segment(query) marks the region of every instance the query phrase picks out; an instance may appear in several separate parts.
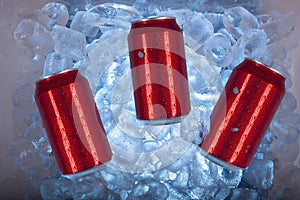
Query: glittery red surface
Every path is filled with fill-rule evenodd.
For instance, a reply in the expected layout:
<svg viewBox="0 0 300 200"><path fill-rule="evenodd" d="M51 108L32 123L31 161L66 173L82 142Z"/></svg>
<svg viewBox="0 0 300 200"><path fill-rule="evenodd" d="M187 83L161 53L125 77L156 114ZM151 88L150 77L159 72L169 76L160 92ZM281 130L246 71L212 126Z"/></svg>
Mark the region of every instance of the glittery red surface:
<svg viewBox="0 0 300 200"><path fill-rule="evenodd" d="M112 156L112 153L107 140L103 126L90 89L87 81L83 76L79 74L78 70L71 70L48 77L36 83L36 90L35 99L39 109L41 117L57 162L61 173L65 175L72 174L98 166L110 160Z"/></svg>
<svg viewBox="0 0 300 200"><path fill-rule="evenodd" d="M133 84L137 118L143 120L152 120L172 118L183 116L188 114L190 110L190 103L186 64L184 49L183 35L181 30L177 24L174 18L157 18L133 23L128 38L129 51Z"/></svg>
<svg viewBox="0 0 300 200"><path fill-rule="evenodd" d="M215 106L211 116L211 120L210 131L200 146L203 150L215 157L230 164L240 168L244 168L248 166L253 158L260 143L278 107L285 92L285 88L284 84L285 78L278 73L266 67L261 64L251 60L246 60L234 69L226 85L224 90Z"/></svg>

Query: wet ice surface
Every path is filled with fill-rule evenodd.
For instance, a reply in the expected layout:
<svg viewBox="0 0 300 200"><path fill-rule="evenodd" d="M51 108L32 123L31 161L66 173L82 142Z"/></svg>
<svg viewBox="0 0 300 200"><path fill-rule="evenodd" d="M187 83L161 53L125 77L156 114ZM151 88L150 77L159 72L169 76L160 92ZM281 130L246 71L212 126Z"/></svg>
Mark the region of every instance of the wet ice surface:
<svg viewBox="0 0 300 200"><path fill-rule="evenodd" d="M189 1L185 4L177 2L136 0L132 6L113 3L102 4L94 7L90 4L85 5L87 10L78 11L75 4L66 11L64 5L49 3L36 15L23 15L23 20L16 30L15 39L28 50L24 51L28 58L40 59L45 58L44 69L27 70L18 80L18 87L13 98L15 123L22 136L10 145L9 156L30 178L43 199L221 199L254 199L279 198L290 183L278 183L277 173L293 167L300 167L299 146L297 142L300 130L300 116L294 112L297 102L293 94L288 91L249 168L233 172L214 164L201 155L197 146L209 130L209 115L233 68L246 57L261 61L284 74L287 79L286 86L287 92L292 84L289 72L289 54L297 45L293 35L293 25L291 16L275 12L264 14L259 13L260 2L252 0L229 1ZM73 67L78 68L89 80L113 153L113 158L104 170L87 176L70 180L60 176L50 147L33 99L34 83L42 73L44 76ZM127 44L127 37L130 22L151 15L167 15L177 17L177 21L184 31L192 110L190 114L179 124L160 126L145 125L136 119L133 98ZM65 18L69 15L70 28L65 27ZM297 181L298 172L292 177ZM49 18L40 17L46 13ZM30 20L25 16L33 16Z"/></svg>

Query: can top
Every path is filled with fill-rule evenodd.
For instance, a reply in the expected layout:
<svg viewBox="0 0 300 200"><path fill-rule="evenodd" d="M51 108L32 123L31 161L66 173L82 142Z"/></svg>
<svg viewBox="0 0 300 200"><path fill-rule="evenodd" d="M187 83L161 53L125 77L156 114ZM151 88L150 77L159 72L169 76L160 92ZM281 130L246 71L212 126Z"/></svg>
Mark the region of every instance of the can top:
<svg viewBox="0 0 300 200"><path fill-rule="evenodd" d="M78 71L78 69L70 68L72 69L67 69L54 73L50 75L48 75L37 80L36 83L41 81L45 79L48 79L52 77L57 75L66 73L70 71Z"/></svg>
<svg viewBox="0 0 300 200"><path fill-rule="evenodd" d="M132 24L136 23L137 22L145 22L155 20L163 20L168 19L173 20L177 19L175 17L167 16L151 16L149 17L144 19L133 21Z"/></svg>
<svg viewBox="0 0 300 200"><path fill-rule="evenodd" d="M256 76L265 81L279 88L285 89L285 77L279 72L278 71L267 66L258 61L247 58L242 62L236 68Z"/></svg>
<svg viewBox="0 0 300 200"><path fill-rule="evenodd" d="M170 29L177 31L181 31L180 27L177 25L175 17L167 16L157 16L153 17L150 17L145 19L139 20L132 22L132 29L138 28L151 27L158 27Z"/></svg>
<svg viewBox="0 0 300 200"><path fill-rule="evenodd" d="M285 79L284 75L280 72L277 70L273 68L271 68L271 66L266 65L260 61L253 59L249 58L245 58L245 61L248 61L253 62L259 65L268 69L277 74L283 78Z"/></svg>
<svg viewBox="0 0 300 200"><path fill-rule="evenodd" d="M49 90L52 88L58 87L64 85L71 83L75 83L77 81L82 81L80 80L84 77L80 76L78 69L67 69L51 75L44 77L36 82L36 93L41 93Z"/></svg>

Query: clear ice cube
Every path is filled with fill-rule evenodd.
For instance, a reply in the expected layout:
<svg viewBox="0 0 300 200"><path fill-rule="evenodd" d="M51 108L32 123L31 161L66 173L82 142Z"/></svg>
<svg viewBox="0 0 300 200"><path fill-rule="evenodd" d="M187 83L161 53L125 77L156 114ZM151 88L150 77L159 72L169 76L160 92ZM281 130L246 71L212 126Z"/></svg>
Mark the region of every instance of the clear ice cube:
<svg viewBox="0 0 300 200"><path fill-rule="evenodd" d="M50 31L55 26L53 25L58 25L65 26L67 23L69 19L69 15L67 7L63 4L54 2L49 2L51 3L48 3L41 8L40 12L45 15L49 17L50 19L46 26Z"/></svg>
<svg viewBox="0 0 300 200"><path fill-rule="evenodd" d="M220 33L226 36L229 41L230 41L231 45L234 45L236 43L236 39L224 28L220 28L222 29L219 29L217 33Z"/></svg>
<svg viewBox="0 0 300 200"><path fill-rule="evenodd" d="M265 53L267 46L267 37L264 31L260 29L250 29L243 34L232 48L233 54L233 61L231 64L232 68L236 66L243 61L245 57L251 58L252 59L259 58Z"/></svg>
<svg viewBox="0 0 300 200"><path fill-rule="evenodd" d="M105 181L108 185L108 187L110 187L114 188L132 190L132 189L134 185L134 179L133 174L125 172L124 172L110 168L107 168L101 171L100 172L101 176Z"/></svg>
<svg viewBox="0 0 300 200"><path fill-rule="evenodd" d="M52 200L69 199L67 198L72 199L73 197L73 185L71 180L67 179L47 179L43 181L40 186L40 193L42 198L46 200Z"/></svg>
<svg viewBox="0 0 300 200"><path fill-rule="evenodd" d="M124 4L110 3L103 3L105 4L100 4L88 10L88 12L94 13L98 14L99 17L97 21L94 21L90 24L92 25L100 27L101 31L104 32L113 28L121 28L125 30L130 28L131 24L131 22L141 19L141 17L137 10L133 7Z"/></svg>
<svg viewBox="0 0 300 200"><path fill-rule="evenodd" d="M276 62L279 63L284 60L287 56L287 53L285 48L279 43L274 43L267 45L266 50L262 58L261 59L263 63L269 66L274 66L272 65Z"/></svg>
<svg viewBox="0 0 300 200"><path fill-rule="evenodd" d="M272 183L274 176L274 165L273 161L269 160L262 160L254 159L251 164L244 172L243 176L243 180L255 187L266 190L271 188L272 187Z"/></svg>
<svg viewBox="0 0 300 200"><path fill-rule="evenodd" d="M64 70L71 69L73 65L73 61L72 58L64 55L55 53L54 52L52 53L47 54L44 65L43 72L43 76L49 76Z"/></svg>
<svg viewBox="0 0 300 200"><path fill-rule="evenodd" d="M232 54L231 45L229 41L226 36L220 33L216 33L211 36L205 41L203 46L205 54L208 58L210 60L215 63L218 67L225 67L229 65L232 61L233 56Z"/></svg>
<svg viewBox="0 0 300 200"><path fill-rule="evenodd" d="M169 195L169 193L165 185L153 179L143 179L145 180L138 181L133 190L129 193L128 198L128 200L141 199L166 199Z"/></svg>
<svg viewBox="0 0 300 200"><path fill-rule="evenodd" d="M230 196L230 200L239 200L243 199L252 200L258 200L259 198L259 193L256 191L251 189L243 188L236 188L232 190Z"/></svg>
<svg viewBox="0 0 300 200"><path fill-rule="evenodd" d="M279 109L281 110L294 111L297 107L297 101L296 96L289 92L286 92L283 99Z"/></svg>
<svg viewBox="0 0 300 200"><path fill-rule="evenodd" d="M189 36L199 43L202 44L209 36L213 34L214 30L214 28L211 22L201 13L194 12L190 10L184 9L180 9L182 10L178 10L162 11L158 13L157 12L157 16L171 16L176 17L176 20L179 26L183 28L184 35L185 34Z"/></svg>
<svg viewBox="0 0 300 200"><path fill-rule="evenodd" d="M237 39L241 37L247 30L252 29L257 29L258 27L258 22L257 18L246 9L245 8L241 6L236 6L238 7L229 8L224 12L223 21L225 27L228 31L230 33Z"/></svg>
<svg viewBox="0 0 300 200"><path fill-rule="evenodd" d="M74 190L73 196L74 200L93 199L106 199L108 195L108 194L105 183L104 183L103 179L100 179L93 176L87 176L89 177L84 177L77 180L73 183L73 187L77 189Z"/></svg>
<svg viewBox="0 0 300 200"><path fill-rule="evenodd" d="M73 18L70 27L72 29L81 32L85 35L89 37L96 37L99 31L100 31L99 27L92 25L94 23L98 21L99 21L100 15L96 13L91 12L79 11L78 11Z"/></svg>
<svg viewBox="0 0 300 200"><path fill-rule="evenodd" d="M31 19L25 19L27 20L22 20L17 27L14 33L14 37L16 41L28 49L34 51L32 52L38 53L44 55L52 51L53 51L54 46L54 42L49 31L42 25L36 21L35 21Z"/></svg>
<svg viewBox="0 0 300 200"><path fill-rule="evenodd" d="M55 45L54 49L56 53L65 55L73 58L77 60L81 60L85 57L86 53L86 40L85 35L77 31L59 25L55 25L51 33L53 38L54 38L55 44Z"/></svg>
<svg viewBox="0 0 300 200"><path fill-rule="evenodd" d="M223 21L223 13L204 13L205 17L210 21L214 28L214 32L218 32L219 29L224 28Z"/></svg>

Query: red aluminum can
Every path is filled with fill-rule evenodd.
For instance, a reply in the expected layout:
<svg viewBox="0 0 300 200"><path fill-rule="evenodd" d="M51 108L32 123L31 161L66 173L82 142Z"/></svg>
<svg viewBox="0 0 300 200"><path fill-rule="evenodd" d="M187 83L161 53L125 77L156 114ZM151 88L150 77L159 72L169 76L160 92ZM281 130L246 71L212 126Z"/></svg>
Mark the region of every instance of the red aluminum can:
<svg viewBox="0 0 300 200"><path fill-rule="evenodd" d="M61 173L66 176L73 175L79 175L91 172L87 170L99 166L111 160L112 154L95 102L87 80L79 73L77 69L71 69L44 78L36 83L35 99L54 154Z"/></svg>
<svg viewBox="0 0 300 200"><path fill-rule="evenodd" d="M176 22L175 18L169 17L156 17L133 22L128 38L129 53L130 59L132 79L133 85L137 119L144 120L149 120L148 123L161 124L174 123L180 121L182 116L188 115L190 108L190 102L188 82L184 46L183 35L182 31Z"/></svg>
<svg viewBox="0 0 300 200"><path fill-rule="evenodd" d="M212 112L210 119L210 131L204 139L200 147L211 160L232 170L242 168L246 168L250 163L253 158L262 139L269 126L274 115L285 93L285 79L282 75L258 62L248 59L246 59L234 69L223 91Z"/></svg>

